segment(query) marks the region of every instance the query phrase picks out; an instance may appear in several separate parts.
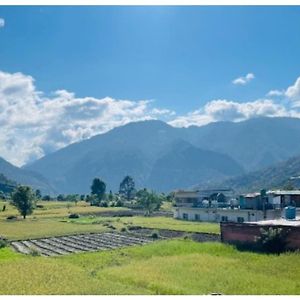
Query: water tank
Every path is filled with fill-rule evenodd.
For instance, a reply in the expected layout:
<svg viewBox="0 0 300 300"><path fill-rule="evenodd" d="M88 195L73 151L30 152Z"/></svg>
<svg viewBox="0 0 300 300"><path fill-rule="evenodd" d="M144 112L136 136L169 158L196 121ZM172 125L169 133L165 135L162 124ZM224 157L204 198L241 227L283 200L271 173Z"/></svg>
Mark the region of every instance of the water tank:
<svg viewBox="0 0 300 300"><path fill-rule="evenodd" d="M295 219L296 217L296 207L291 206L287 206L286 208L285 206L285 218L289 220Z"/></svg>

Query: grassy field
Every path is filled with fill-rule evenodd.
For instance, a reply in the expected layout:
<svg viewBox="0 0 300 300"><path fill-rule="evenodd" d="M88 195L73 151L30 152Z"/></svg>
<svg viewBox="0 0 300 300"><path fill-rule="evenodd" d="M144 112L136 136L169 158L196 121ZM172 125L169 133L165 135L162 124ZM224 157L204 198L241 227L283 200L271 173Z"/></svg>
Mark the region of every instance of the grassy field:
<svg viewBox="0 0 300 300"><path fill-rule="evenodd" d="M70 220L69 222L76 224L101 224L109 222L118 229L120 229L123 227L135 225L145 227L156 229L166 229L186 231L193 232L218 233L220 232L220 227L218 223L199 222L195 222L179 220L167 217L151 217L135 216L133 217L122 217L118 218L102 217L84 217L77 219Z"/></svg>
<svg viewBox="0 0 300 300"><path fill-rule="evenodd" d="M83 215L88 215L95 214L106 211L126 210L126 208L118 207L111 207L107 208L101 207L91 206L87 203L82 201L76 204L73 202L44 201L39 201L38 204L43 206L43 208L38 208L34 210L33 214L27 217L28 219L39 218L50 218L63 217L67 216L71 213L77 213ZM14 207L7 202L0 201L0 220L12 215L18 216L19 214L15 207ZM6 205L6 209L3 213L1 210L4 204Z"/></svg>
<svg viewBox="0 0 300 300"><path fill-rule="evenodd" d="M100 224L87 224L85 225L73 223L62 222L63 218L67 218L70 213L77 213L81 215L95 215L98 213L105 211L110 211L123 210L126 208L118 208L112 207L106 208L91 206L84 202L78 202L76 206L74 203L68 202L39 201L38 205L43 205L44 208L36 209L32 215L28 216L26 220L22 219L15 208L7 203L0 202L0 210L5 203L6 209L4 212L0 211L0 234L11 240L31 238L46 237L60 235L81 233L88 232L102 232L108 229ZM19 216L17 220L7 220L6 218L11 215Z"/></svg>
<svg viewBox="0 0 300 300"><path fill-rule="evenodd" d="M0 209L6 204L6 210L0 213L0 234L11 240L45 237L90 232L101 232L109 230L105 225L109 223L119 230L122 228L134 225L158 229L170 229L195 232L206 232L219 233L219 224L209 223L188 222L167 217L145 217L141 216L129 217L100 217L96 214L106 211L111 211L124 210L127 208L121 208L111 207L107 208L91 206L85 202L79 202L76 204L69 202L45 201L39 201L38 204L44 207L35 209L33 214L29 216L24 220L20 217L16 209L6 202L0 202ZM80 219L68 219L69 213L79 213ZM6 218L11 215L19 216L17 220L7 220ZM170 209L170 206L164 205L165 210Z"/></svg>
<svg viewBox="0 0 300 300"><path fill-rule="evenodd" d="M1 276L0 285L1 294L142 294L209 294L215 292L226 294L300 294L300 253L289 253L278 256L274 255L256 254L248 252L240 252L230 246L218 243L198 243L188 240L173 240L171 241L160 241L148 245L101 252L77 254L50 258L26 256L15 253L7 248L0 250L0 271L6 276Z"/></svg>

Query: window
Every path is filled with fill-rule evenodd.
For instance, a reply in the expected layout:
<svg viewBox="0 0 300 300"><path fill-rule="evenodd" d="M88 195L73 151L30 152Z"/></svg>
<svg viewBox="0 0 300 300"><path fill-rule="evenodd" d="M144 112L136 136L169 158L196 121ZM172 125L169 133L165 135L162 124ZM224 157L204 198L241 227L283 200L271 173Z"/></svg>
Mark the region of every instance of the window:
<svg viewBox="0 0 300 300"><path fill-rule="evenodd" d="M183 219L188 220L188 214L187 213L183 213Z"/></svg>
<svg viewBox="0 0 300 300"><path fill-rule="evenodd" d="M199 214L195 214L195 220L198 221L200 220L200 215Z"/></svg>
<svg viewBox="0 0 300 300"><path fill-rule="evenodd" d="M242 217L237 217L237 222L242 223L244 222L244 218Z"/></svg>
<svg viewBox="0 0 300 300"><path fill-rule="evenodd" d="M228 217L226 216L222 216L221 219L222 222L228 222Z"/></svg>

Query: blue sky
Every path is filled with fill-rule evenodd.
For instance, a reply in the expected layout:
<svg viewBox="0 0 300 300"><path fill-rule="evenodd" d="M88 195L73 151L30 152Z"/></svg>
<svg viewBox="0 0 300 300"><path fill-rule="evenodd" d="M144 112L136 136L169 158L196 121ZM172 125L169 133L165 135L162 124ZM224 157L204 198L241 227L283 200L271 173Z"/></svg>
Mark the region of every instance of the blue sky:
<svg viewBox="0 0 300 300"><path fill-rule="evenodd" d="M300 7L159 7L0 7L0 17L5 18L6 26L0 33L0 69L9 72L20 72L34 76L37 88L45 92L61 89L66 89L74 92L79 96L109 97L134 100L145 99L155 99L159 105L166 106L179 112L186 112L197 108L212 99L223 98L244 101L260 97L271 89L285 87L295 80L299 74L300 66ZM235 78L253 72L257 79L247 86L235 86L230 83Z"/></svg>
<svg viewBox="0 0 300 300"><path fill-rule="evenodd" d="M11 7L0 6L0 108L7 113L0 115L0 123L10 135L0 137L0 155L19 165L71 143L135 120L154 118L160 118L175 126L201 125L216 121L239 121L258 116L299 116L300 77L300 6L281 7L211 6L170 7L164 6L151 7L93 6L36 7L24 6ZM21 147L25 150L16 158L13 153ZM24 108L31 117L27 120L24 116ZM267 95L272 89L276 92ZM62 120L69 120L64 125ZM30 139L31 145L25 144Z"/></svg>

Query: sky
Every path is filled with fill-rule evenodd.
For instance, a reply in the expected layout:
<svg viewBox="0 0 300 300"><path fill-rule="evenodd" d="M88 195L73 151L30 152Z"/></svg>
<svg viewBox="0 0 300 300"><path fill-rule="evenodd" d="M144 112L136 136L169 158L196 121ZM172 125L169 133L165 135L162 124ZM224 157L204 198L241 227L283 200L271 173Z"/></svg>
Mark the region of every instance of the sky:
<svg viewBox="0 0 300 300"><path fill-rule="evenodd" d="M133 121L152 119L161 119L173 126L184 127L192 125L202 126L215 121L241 121L260 116L276 117L281 116L300 117L300 6L189 6L75 6L0 6L0 156L19 166L70 144Z"/></svg>

